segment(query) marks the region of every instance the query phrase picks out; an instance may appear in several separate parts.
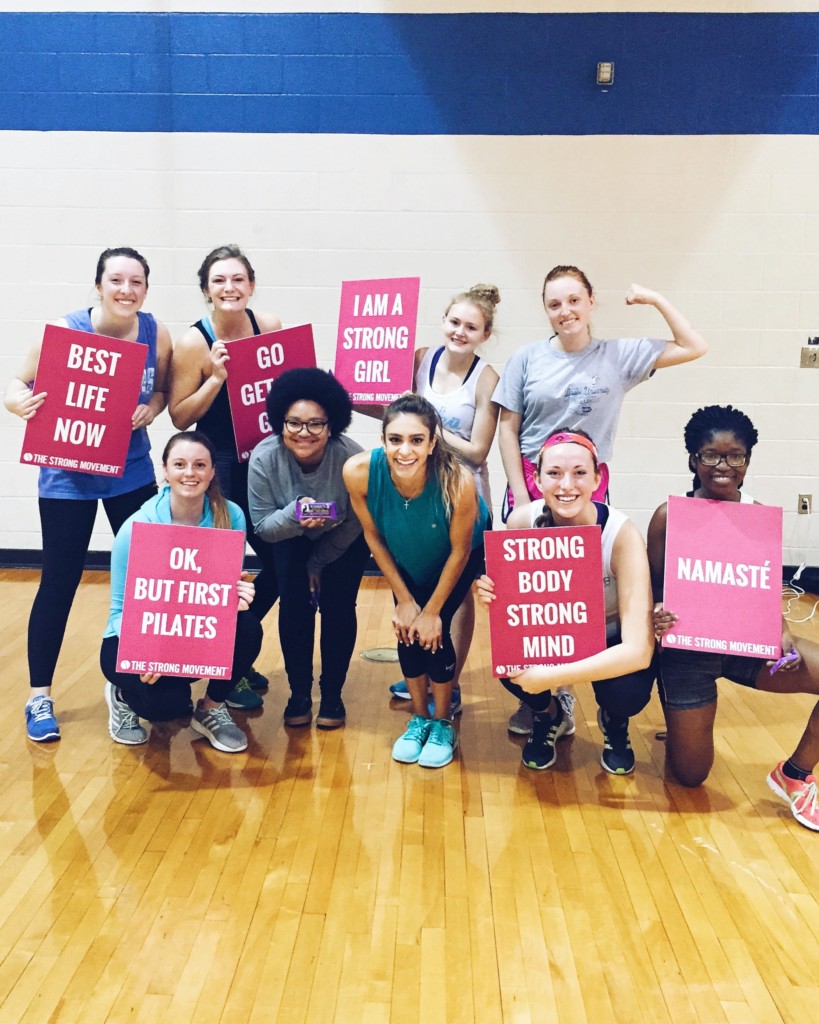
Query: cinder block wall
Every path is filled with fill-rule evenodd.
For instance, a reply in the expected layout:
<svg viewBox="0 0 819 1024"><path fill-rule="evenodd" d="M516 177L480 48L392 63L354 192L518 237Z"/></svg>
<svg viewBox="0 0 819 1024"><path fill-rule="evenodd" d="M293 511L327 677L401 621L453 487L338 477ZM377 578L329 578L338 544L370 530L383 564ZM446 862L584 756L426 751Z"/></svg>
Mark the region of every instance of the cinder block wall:
<svg viewBox="0 0 819 1024"><path fill-rule="evenodd" d="M500 286L499 331L484 353L500 370L511 351L547 332L539 294L545 271L558 262L582 265L598 291L595 331L601 337L665 334L655 311L623 306L624 293L632 280L664 291L707 334L712 352L698 364L660 372L626 399L613 466L613 498L644 528L655 505L689 485L681 428L692 411L703 403L735 403L749 413L762 435L746 483L756 498L785 508L785 561L819 564L819 519L795 515L797 493L812 492L819 507L818 373L798 369L800 346L819 331L819 149L816 134L819 15L787 13L787 5L713 3L697 16L658 15L672 4L638 4L626 15L617 3L518 4L524 13L548 8L563 15L492 15L488 4L411 4L361 5L359 15L327 13L350 4L231 4L197 4L200 15L154 14L157 4L133 3L133 15L86 9L62 16L13 13L13 5L0 3L0 278L6 287L0 320L2 377L12 376L46 321L92 301L95 258L106 245L135 245L152 263L148 308L177 335L204 310L194 274L205 251L228 240L241 243L257 267L256 308L276 311L286 323L313 322L321 365L331 367L341 279L420 274L419 344L435 344L448 296L479 280ZM6 414L0 420L0 549L39 547L35 470L18 464L22 422ZM605 95L592 82L599 59L616 60L616 85ZM360 418L353 433L367 447L377 443L376 424ZM172 428L165 415L151 430L157 451ZM110 547L107 523L99 519L91 547ZM492 453L492 485L498 501L503 483L499 457Z"/></svg>

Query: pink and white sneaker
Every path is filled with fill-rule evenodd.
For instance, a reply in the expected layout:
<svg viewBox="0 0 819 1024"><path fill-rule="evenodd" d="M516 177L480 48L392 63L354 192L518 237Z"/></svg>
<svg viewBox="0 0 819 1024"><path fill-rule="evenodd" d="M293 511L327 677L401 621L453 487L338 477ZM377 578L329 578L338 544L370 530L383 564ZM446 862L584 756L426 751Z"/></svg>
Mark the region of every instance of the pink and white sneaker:
<svg viewBox="0 0 819 1024"><path fill-rule="evenodd" d="M815 775L809 775L805 781L791 779L782 772L784 762L780 762L767 777L767 783L771 790L778 796L789 803L793 815L800 824L813 831L819 831L819 795L817 791L817 780Z"/></svg>

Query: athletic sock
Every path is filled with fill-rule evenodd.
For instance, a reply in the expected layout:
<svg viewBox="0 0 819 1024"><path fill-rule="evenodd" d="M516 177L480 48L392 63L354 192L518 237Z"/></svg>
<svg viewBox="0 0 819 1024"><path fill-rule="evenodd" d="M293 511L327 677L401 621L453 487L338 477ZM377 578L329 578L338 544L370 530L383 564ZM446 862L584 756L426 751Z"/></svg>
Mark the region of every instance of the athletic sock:
<svg viewBox="0 0 819 1024"><path fill-rule="evenodd" d="M792 759L788 759L783 764L782 771L785 776L794 780L806 781L811 772L802 769L795 764Z"/></svg>

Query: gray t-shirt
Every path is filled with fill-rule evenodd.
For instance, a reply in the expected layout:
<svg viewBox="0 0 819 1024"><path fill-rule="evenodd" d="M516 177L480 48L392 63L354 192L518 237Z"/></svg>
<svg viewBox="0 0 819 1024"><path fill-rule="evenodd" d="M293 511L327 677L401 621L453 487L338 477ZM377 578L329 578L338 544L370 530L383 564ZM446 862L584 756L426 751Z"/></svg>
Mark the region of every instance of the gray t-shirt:
<svg viewBox="0 0 819 1024"><path fill-rule="evenodd" d="M663 340L637 339L592 340L582 351L569 353L555 350L547 339L535 342L515 352L506 364L492 399L502 407L521 415L520 449L525 458L535 461L542 444L550 432L560 427L583 428L593 439L602 462L611 460L615 432L625 394L632 388L649 377L656 361L667 343Z"/></svg>
<svg viewBox="0 0 819 1024"><path fill-rule="evenodd" d="M356 442L344 435L329 438L321 464L312 472L307 472L282 442L278 435L270 435L261 441L251 454L248 478L248 502L254 529L261 538L272 543L304 535L314 543L307 565L309 569L317 571L339 558L363 530L352 508L342 475L343 464L353 455L364 450ZM296 500L308 495L318 501L336 503L337 520L307 530L296 517Z"/></svg>

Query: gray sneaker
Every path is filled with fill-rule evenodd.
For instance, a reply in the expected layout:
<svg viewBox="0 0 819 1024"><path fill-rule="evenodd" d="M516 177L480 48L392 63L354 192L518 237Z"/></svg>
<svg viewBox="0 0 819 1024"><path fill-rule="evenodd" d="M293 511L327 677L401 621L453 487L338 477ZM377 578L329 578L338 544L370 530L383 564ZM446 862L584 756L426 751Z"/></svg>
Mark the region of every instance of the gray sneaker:
<svg viewBox="0 0 819 1024"><path fill-rule="evenodd" d="M531 709L521 701L516 712L513 713L508 722L508 731L520 735L531 735L534 725L534 715Z"/></svg>
<svg viewBox="0 0 819 1024"><path fill-rule="evenodd" d="M205 708L201 699L195 705L190 725L192 729L201 735L206 737L215 748L221 751L230 753L244 751L247 747L248 743L246 735L234 722L225 704L209 709Z"/></svg>
<svg viewBox="0 0 819 1024"><path fill-rule="evenodd" d="M563 736L572 736L575 732L575 723L573 711L574 711L575 697L571 692L560 687L555 694L555 699L560 705L563 711L564 719L568 724L561 734Z"/></svg>
<svg viewBox="0 0 819 1024"><path fill-rule="evenodd" d="M140 745L146 743L148 738L147 732L140 722L138 717L128 704L117 695L116 689L112 683L106 682L104 688L104 696L109 708L109 734L115 742L126 745Z"/></svg>

